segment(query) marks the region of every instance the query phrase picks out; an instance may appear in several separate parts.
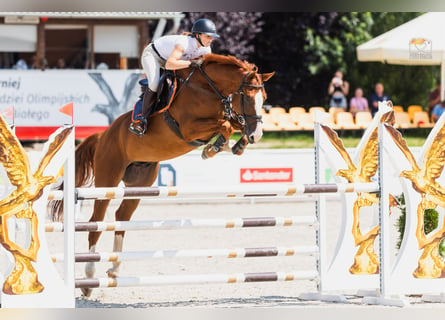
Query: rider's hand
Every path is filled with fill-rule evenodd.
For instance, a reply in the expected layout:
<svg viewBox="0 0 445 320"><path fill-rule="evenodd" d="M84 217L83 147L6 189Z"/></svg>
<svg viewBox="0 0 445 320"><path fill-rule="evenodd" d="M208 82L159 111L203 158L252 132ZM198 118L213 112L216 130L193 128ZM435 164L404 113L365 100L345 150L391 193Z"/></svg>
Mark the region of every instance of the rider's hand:
<svg viewBox="0 0 445 320"><path fill-rule="evenodd" d="M203 59L202 58L199 58L191 60L190 67L195 68L196 68L201 66L203 62Z"/></svg>

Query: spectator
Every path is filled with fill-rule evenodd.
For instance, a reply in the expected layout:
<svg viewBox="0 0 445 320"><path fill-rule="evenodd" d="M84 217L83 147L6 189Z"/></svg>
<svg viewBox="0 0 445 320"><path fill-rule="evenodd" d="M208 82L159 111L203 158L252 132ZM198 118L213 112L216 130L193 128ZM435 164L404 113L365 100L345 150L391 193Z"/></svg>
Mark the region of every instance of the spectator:
<svg viewBox="0 0 445 320"><path fill-rule="evenodd" d="M66 68L66 64L65 59L61 58L60 57L57 61L56 65L56 69L64 69Z"/></svg>
<svg viewBox="0 0 445 320"><path fill-rule="evenodd" d="M384 91L384 87L382 83L377 83L375 86L375 91L371 96L370 100L371 104L371 113L373 117L377 112L378 110L378 102L381 102L390 100L390 98Z"/></svg>
<svg viewBox="0 0 445 320"><path fill-rule="evenodd" d="M431 115L431 119L433 122L437 122L437 121L441 116L442 114L445 110L445 100L444 100L437 104L436 104L432 110Z"/></svg>
<svg viewBox="0 0 445 320"><path fill-rule="evenodd" d="M369 108L368 101L364 96L363 98L363 92L362 88L356 88L355 92L355 96L350 100L350 111L353 115L355 117L356 112L370 112Z"/></svg>
<svg viewBox="0 0 445 320"><path fill-rule="evenodd" d="M41 71L43 71L47 69L48 67L48 62L46 58L44 57L40 59L39 63L39 67Z"/></svg>
<svg viewBox="0 0 445 320"><path fill-rule="evenodd" d="M20 70L27 70L28 68L28 66L25 60L23 59L19 59L16 64L15 67L15 69Z"/></svg>
<svg viewBox="0 0 445 320"><path fill-rule="evenodd" d="M96 67L96 69L101 70L108 70L109 68L108 64L104 63L106 62L103 62L99 63Z"/></svg>
<svg viewBox="0 0 445 320"><path fill-rule="evenodd" d="M31 62L30 69L39 69L39 65L38 60L36 55L33 55L31 59Z"/></svg>
<svg viewBox="0 0 445 320"><path fill-rule="evenodd" d="M429 116L432 117L432 112L436 105L440 103L441 99L441 84L439 79L437 82L436 80L436 88L432 91L429 94L429 103L427 111Z"/></svg>
<svg viewBox="0 0 445 320"><path fill-rule="evenodd" d="M334 121L336 117L336 113L342 111L346 111L347 105L347 100L346 96L348 95L349 91L349 83L343 79L343 74L341 71L337 71L331 81L328 88L328 93L330 96L330 102L329 104L330 108L335 108L333 113Z"/></svg>

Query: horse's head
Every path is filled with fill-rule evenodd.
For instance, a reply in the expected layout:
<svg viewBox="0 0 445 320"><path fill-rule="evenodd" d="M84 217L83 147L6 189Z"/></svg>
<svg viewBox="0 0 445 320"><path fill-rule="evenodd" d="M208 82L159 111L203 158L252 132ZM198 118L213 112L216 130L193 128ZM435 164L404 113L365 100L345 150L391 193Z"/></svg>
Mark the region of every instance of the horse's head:
<svg viewBox="0 0 445 320"><path fill-rule="evenodd" d="M237 126L237 122L242 126L243 132L246 136L250 144L251 143L257 143L261 138L263 133L262 130L262 120L261 111L263 104L267 97L264 87L264 83L272 77L274 73L261 74L257 72L257 68L255 66L255 70L245 72L242 81L238 89L233 96L233 108L240 117L241 121L233 121L235 129Z"/></svg>
<svg viewBox="0 0 445 320"><path fill-rule="evenodd" d="M242 130L250 143L258 142L262 136L262 131L261 110L264 102L267 96L264 87L264 83L272 77L275 73L260 74L257 67L253 64L241 61L231 56L212 55L205 56L203 68L215 86L214 90L219 94L224 106L225 117L231 122L232 126L236 129Z"/></svg>

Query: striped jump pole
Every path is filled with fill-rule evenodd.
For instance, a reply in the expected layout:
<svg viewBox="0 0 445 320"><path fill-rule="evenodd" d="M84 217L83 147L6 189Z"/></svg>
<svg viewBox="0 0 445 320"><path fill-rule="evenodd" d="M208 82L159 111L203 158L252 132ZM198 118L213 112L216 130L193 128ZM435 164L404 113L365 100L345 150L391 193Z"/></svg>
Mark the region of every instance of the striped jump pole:
<svg viewBox="0 0 445 320"><path fill-rule="evenodd" d="M123 187L101 188L76 188L77 200L96 200L119 199L140 199L157 197L162 198L182 197L186 198L199 197L225 197L229 198L242 197L263 197L290 196L316 194L338 193L339 194L357 192L378 192L379 188L378 183L370 182L372 183L340 183L318 184L265 185L259 185L210 186L198 187L189 186L187 187ZM63 200L63 191L52 191L47 199L52 200Z"/></svg>
<svg viewBox="0 0 445 320"><path fill-rule="evenodd" d="M294 216L290 217L269 217L247 218L219 219L183 219L161 220L131 221L101 222L75 222L75 232L115 231L153 230L172 229L203 228L240 228L263 227L283 227L303 225L306 226L313 226L318 224L317 220L315 216ZM45 227L45 232L62 232L64 229L63 222L47 223Z"/></svg>
<svg viewBox="0 0 445 320"><path fill-rule="evenodd" d="M75 287L79 288L133 287L153 285L151 286L162 285L180 285L201 284L236 283L259 282L269 282L288 281L307 280L318 281L318 271L275 272L243 273L231 274L208 274L186 275L146 276L148 277L128 277L106 278L84 278L75 280Z"/></svg>
<svg viewBox="0 0 445 320"><path fill-rule="evenodd" d="M122 252L75 253L75 262L79 263L86 262L107 262L132 261L144 259L169 258L227 258L231 259L236 258L267 257L275 257L280 256L287 257L299 255L310 255L314 256L318 255L318 246L300 246L298 247L272 247L250 248L218 249L173 250L132 251ZM61 262L65 260L63 254L56 254L52 256L53 262Z"/></svg>

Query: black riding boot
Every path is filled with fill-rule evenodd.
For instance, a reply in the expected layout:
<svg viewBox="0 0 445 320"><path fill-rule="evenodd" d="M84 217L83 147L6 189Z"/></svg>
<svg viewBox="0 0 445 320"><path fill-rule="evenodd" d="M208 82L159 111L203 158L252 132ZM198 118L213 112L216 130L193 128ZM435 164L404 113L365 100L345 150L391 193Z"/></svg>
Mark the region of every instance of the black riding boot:
<svg viewBox="0 0 445 320"><path fill-rule="evenodd" d="M142 107L142 115L133 120L130 125L129 130L133 133L138 136L142 136L146 132L147 126L147 119L151 113L154 103L156 97L156 93L148 88L147 88L143 96Z"/></svg>
<svg viewBox="0 0 445 320"><path fill-rule="evenodd" d="M151 115L152 110L156 96L156 92L153 91L149 88L147 88L143 98L142 112L145 117L147 117Z"/></svg>

